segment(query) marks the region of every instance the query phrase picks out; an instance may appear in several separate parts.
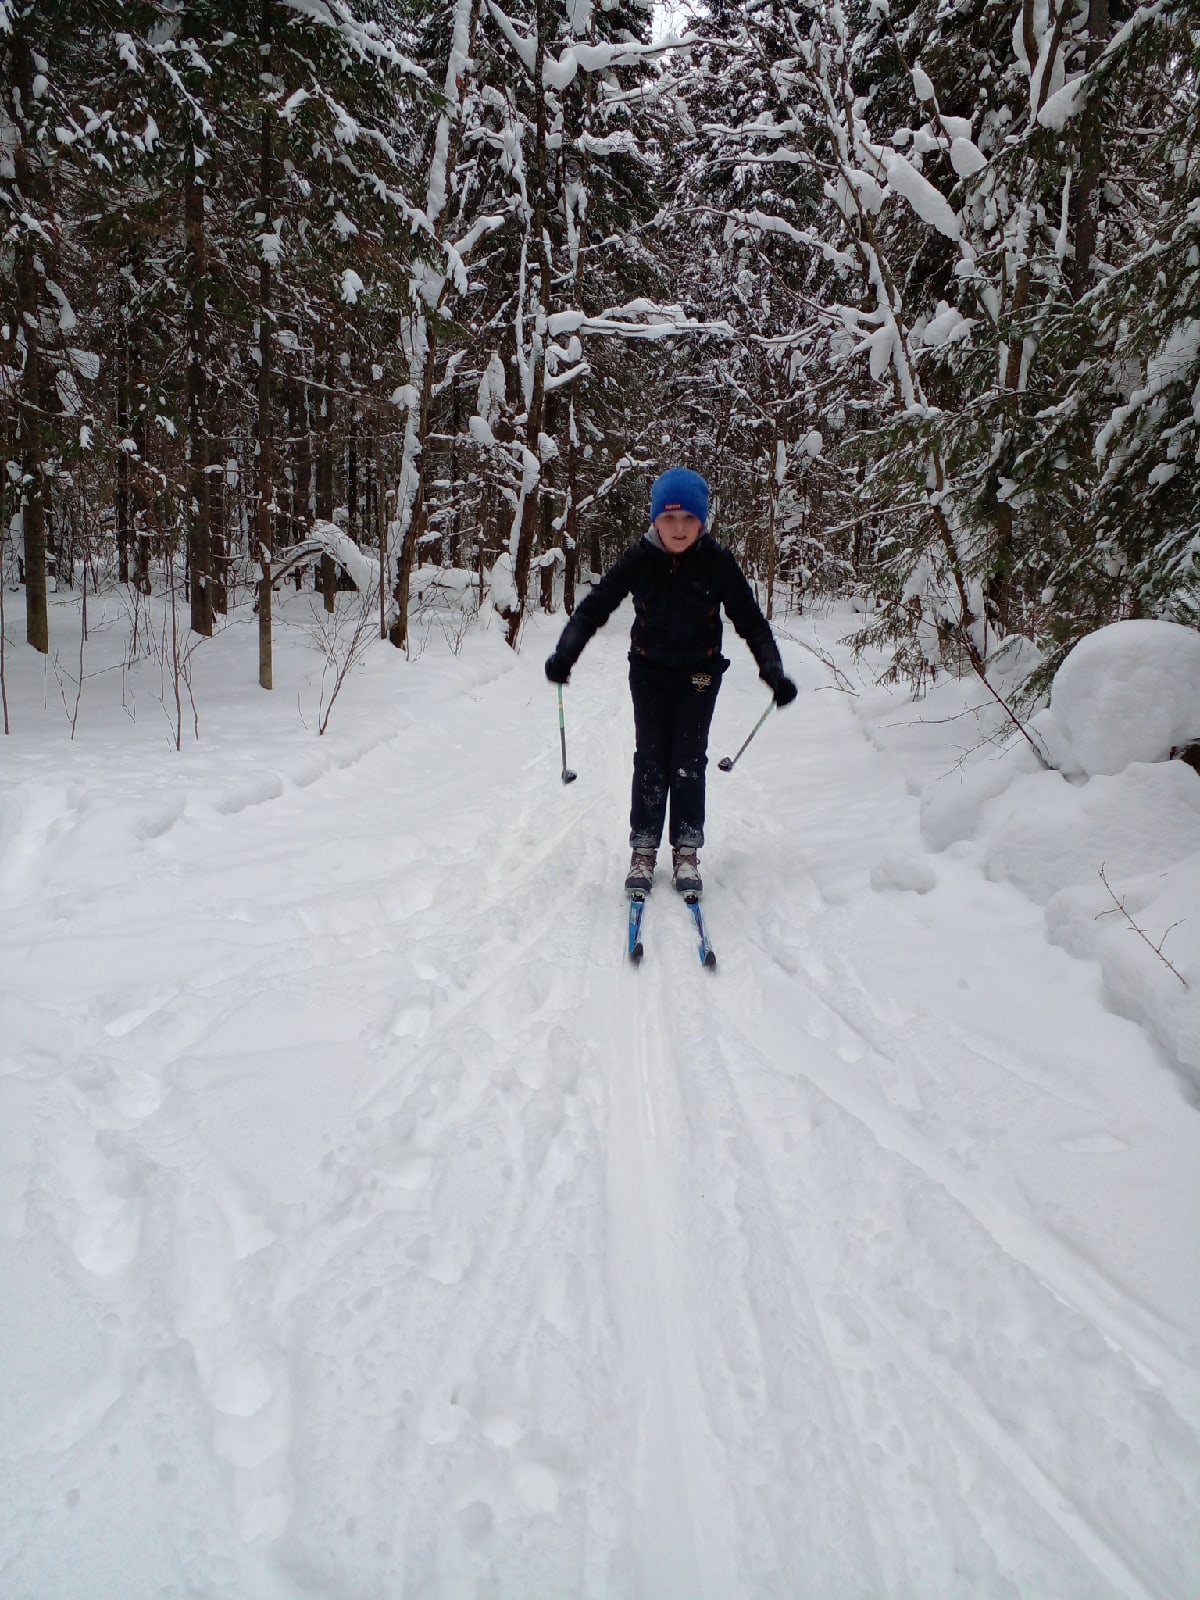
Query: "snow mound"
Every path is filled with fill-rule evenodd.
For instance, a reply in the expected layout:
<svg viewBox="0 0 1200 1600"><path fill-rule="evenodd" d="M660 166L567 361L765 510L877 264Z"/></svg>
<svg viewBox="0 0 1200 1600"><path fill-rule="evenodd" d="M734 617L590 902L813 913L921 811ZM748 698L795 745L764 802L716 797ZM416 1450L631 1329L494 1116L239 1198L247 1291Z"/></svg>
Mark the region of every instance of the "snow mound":
<svg viewBox="0 0 1200 1600"><path fill-rule="evenodd" d="M909 791L919 796L921 837L927 849L975 864L990 881L1009 884L1044 911L1046 937L1078 957L1098 963L1106 1001L1115 1011L1141 1024L1172 1061L1200 1076L1200 782L1189 764L1168 757L1200 736L1200 634L1168 621L1128 621L1103 628L1077 644L1054 678L1050 703L1016 728L971 679L944 679L898 718L895 699L863 695L855 705L873 744L900 763ZM1019 703L1022 685L1040 658L1028 641L1015 640L988 662L989 683L1010 704ZM902 866L890 852L871 869L871 887L901 887Z"/></svg>
<svg viewBox="0 0 1200 1600"><path fill-rule="evenodd" d="M1050 709L1056 726L1087 776L1115 774L1136 763L1166 761L1173 749L1200 738L1200 634L1180 624L1157 620L1131 620L1108 625L1080 641L1069 654L1053 680Z"/></svg>
<svg viewBox="0 0 1200 1600"><path fill-rule="evenodd" d="M873 890L880 891L890 889L926 894L936 886L936 876L926 855L917 852L903 851L890 851L873 864L869 877L870 885Z"/></svg>
<svg viewBox="0 0 1200 1600"><path fill-rule="evenodd" d="M959 841L973 838L979 832L987 805L1009 793L1017 777L1041 771L1036 754L1026 742L1018 739L997 753L993 749L987 757L957 764L945 776L923 786L920 792L921 832L926 843L932 850L945 850Z"/></svg>
<svg viewBox="0 0 1200 1600"><path fill-rule="evenodd" d="M1107 871L1104 878L1060 890L1045 908L1048 936L1072 954L1100 962L1110 1003L1123 1015L1148 1024L1150 1032L1172 1059L1200 1077L1200 940L1197 936L1195 907L1200 904L1200 851L1174 865L1170 873L1143 873L1117 878Z"/></svg>
<svg viewBox="0 0 1200 1600"><path fill-rule="evenodd" d="M1119 775L1101 775L1082 785L1065 782L1059 774L1040 773L1019 778L1009 790L1006 805L990 815L984 836L983 863L988 878L1011 881L1031 899L1044 905L1063 888L1076 884L1098 885L1101 869L1113 882L1131 875L1162 874L1195 852L1200 856L1200 783L1193 772L1181 762L1135 764Z"/></svg>

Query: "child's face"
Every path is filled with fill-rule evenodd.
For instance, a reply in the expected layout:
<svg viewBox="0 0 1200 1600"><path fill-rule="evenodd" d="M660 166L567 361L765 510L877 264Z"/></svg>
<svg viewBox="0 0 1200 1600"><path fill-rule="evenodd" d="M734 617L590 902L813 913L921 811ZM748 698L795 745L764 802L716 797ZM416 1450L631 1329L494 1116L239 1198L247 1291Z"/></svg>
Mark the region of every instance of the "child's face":
<svg viewBox="0 0 1200 1600"><path fill-rule="evenodd" d="M661 513L655 520L654 525L664 546L670 553L679 554L691 547L699 537L702 527L701 520L691 513L676 510Z"/></svg>

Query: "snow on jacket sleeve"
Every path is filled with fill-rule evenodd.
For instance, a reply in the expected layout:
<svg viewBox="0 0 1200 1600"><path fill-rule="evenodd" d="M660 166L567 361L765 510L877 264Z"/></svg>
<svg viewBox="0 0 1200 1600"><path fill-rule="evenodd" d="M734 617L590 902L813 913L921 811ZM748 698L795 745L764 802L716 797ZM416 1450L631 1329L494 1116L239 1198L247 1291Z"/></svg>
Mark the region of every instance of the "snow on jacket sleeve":
<svg viewBox="0 0 1200 1600"><path fill-rule="evenodd" d="M782 659L771 629L756 600L749 584L732 552L722 547L721 578L721 597L725 610L736 630L752 652L763 680L772 687L783 674Z"/></svg>
<svg viewBox="0 0 1200 1600"><path fill-rule="evenodd" d="M562 631L555 652L564 657L569 665L573 665L594 633L605 623L630 592L639 559L639 545L632 545L577 606L571 618Z"/></svg>

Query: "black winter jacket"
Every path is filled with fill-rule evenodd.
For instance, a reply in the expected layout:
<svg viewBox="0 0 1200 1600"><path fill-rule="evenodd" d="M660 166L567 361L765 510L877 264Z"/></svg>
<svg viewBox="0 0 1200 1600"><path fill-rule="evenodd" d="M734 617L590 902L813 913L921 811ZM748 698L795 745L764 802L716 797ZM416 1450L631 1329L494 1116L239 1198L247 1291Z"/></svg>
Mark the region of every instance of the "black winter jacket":
<svg viewBox="0 0 1200 1600"><path fill-rule="evenodd" d="M734 555L704 532L694 545L680 555L672 555L647 536L630 547L577 607L560 638L556 651L572 666L594 633L605 623L627 595L633 594L635 618L631 633L630 659L674 669L722 671L727 663L721 658L722 604L734 626L752 652L762 677L772 688L783 672L781 658L770 628Z"/></svg>

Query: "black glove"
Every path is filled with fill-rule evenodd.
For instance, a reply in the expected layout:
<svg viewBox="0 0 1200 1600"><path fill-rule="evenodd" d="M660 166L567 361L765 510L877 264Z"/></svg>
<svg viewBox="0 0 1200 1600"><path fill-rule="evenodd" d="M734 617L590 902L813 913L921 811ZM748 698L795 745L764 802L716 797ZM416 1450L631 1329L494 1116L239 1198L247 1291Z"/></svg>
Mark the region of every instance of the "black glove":
<svg viewBox="0 0 1200 1600"><path fill-rule="evenodd" d="M781 673L771 685L773 689L776 708L781 708L789 704L796 699L798 692L797 686L789 677Z"/></svg>
<svg viewBox="0 0 1200 1600"><path fill-rule="evenodd" d="M568 682L573 663L561 652L557 650L547 658L545 665L545 675L552 684L563 685Z"/></svg>

